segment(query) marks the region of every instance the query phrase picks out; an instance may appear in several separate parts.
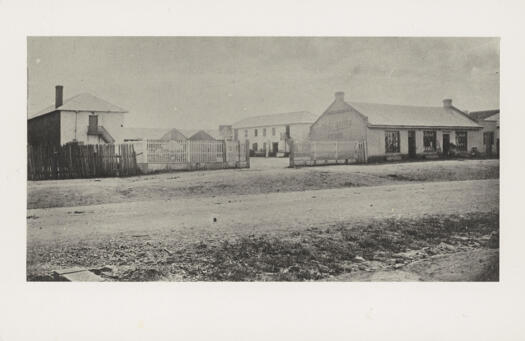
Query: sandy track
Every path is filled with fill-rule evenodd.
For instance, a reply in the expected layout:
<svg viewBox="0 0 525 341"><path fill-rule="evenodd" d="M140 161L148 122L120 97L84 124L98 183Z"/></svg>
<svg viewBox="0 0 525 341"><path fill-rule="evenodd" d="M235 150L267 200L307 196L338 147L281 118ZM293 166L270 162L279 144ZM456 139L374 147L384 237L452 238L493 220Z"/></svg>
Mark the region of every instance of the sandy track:
<svg viewBox="0 0 525 341"><path fill-rule="evenodd" d="M198 240L208 236L257 233L300 230L313 226L317 227L342 221L362 221L376 218L397 217L412 217L437 214L459 214L470 212L498 210L499 180L487 180L454 181L335 189L295 192L222 196L218 198L182 198L166 200L127 202L110 204L28 210L28 243L49 244L63 241L88 243L102 238L116 238L142 234L161 235L171 238L178 238L181 242Z"/></svg>

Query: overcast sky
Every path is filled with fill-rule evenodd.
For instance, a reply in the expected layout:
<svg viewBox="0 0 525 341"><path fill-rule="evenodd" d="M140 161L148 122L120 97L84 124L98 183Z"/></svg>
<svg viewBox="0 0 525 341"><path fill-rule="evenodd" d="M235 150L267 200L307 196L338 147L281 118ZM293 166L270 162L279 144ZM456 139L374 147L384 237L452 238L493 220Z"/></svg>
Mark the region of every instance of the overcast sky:
<svg viewBox="0 0 525 341"><path fill-rule="evenodd" d="M494 38L200 38L188 37L64 38L28 37L28 110L30 114L54 103L54 85L63 85L65 99L86 91L128 110L126 125L131 127L194 128L216 128L220 124L230 124L247 116L306 110L319 116L332 101L334 91L344 91L346 100L353 101L436 106L441 104L442 99L449 97L458 108L471 111L499 108L499 39Z"/></svg>

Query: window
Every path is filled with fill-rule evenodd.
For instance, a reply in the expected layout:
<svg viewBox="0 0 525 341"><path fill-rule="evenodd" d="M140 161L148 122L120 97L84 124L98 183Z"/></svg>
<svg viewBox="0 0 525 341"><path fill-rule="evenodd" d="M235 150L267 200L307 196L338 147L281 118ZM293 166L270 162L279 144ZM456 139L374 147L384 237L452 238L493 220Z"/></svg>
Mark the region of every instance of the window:
<svg viewBox="0 0 525 341"><path fill-rule="evenodd" d="M258 136L258 130L256 129L254 129L254 136Z"/></svg>
<svg viewBox="0 0 525 341"><path fill-rule="evenodd" d="M96 131L98 126L98 116L96 115L90 115L89 118L89 129L92 130Z"/></svg>
<svg viewBox="0 0 525 341"><path fill-rule="evenodd" d="M399 153L400 151L400 132L398 131L385 131L385 149L386 153Z"/></svg>
<svg viewBox="0 0 525 341"><path fill-rule="evenodd" d="M494 132L485 132L483 136L483 144L486 145L493 145L494 143Z"/></svg>
<svg viewBox="0 0 525 341"><path fill-rule="evenodd" d="M249 137L248 136L248 130L246 129L245 128L244 133L245 138Z"/></svg>
<svg viewBox="0 0 525 341"><path fill-rule="evenodd" d="M266 136L266 128L263 128L263 136Z"/></svg>
<svg viewBox="0 0 525 341"><path fill-rule="evenodd" d="M290 126L288 125L286 125L285 130L285 134L286 138L290 138L291 137L290 132Z"/></svg>
<svg viewBox="0 0 525 341"><path fill-rule="evenodd" d="M253 143L252 147L253 151L257 151L258 150L258 146L257 143Z"/></svg>
<svg viewBox="0 0 525 341"><path fill-rule="evenodd" d="M431 152L436 151L436 131L424 131L423 133L424 151L427 152Z"/></svg>
<svg viewBox="0 0 525 341"><path fill-rule="evenodd" d="M276 129L274 126L272 129L272 136L275 136L276 134Z"/></svg>
<svg viewBox="0 0 525 341"><path fill-rule="evenodd" d="M460 151L467 151L467 132L463 131L457 131L456 134L456 142L457 150Z"/></svg>

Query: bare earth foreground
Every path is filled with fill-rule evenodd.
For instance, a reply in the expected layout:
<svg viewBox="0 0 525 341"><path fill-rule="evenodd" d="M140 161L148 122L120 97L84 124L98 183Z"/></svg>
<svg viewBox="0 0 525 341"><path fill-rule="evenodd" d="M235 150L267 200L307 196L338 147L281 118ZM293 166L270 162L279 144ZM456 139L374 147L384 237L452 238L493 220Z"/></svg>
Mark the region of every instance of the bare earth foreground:
<svg viewBox="0 0 525 341"><path fill-rule="evenodd" d="M448 280L498 280L499 164L497 160L461 160L355 166L329 166L312 168L288 169L282 159L252 159L252 169L162 174L129 178L28 182L28 233L27 268L28 280L46 280L54 270L77 266L92 269L106 280Z"/></svg>

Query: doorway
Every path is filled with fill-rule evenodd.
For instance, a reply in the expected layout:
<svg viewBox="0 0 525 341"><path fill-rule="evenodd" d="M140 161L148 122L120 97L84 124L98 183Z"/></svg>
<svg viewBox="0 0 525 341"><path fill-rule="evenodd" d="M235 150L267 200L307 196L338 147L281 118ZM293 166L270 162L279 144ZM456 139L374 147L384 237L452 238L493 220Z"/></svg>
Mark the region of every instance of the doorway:
<svg viewBox="0 0 525 341"><path fill-rule="evenodd" d="M273 156L276 156L278 152L278 147L279 143L277 142L273 142L272 145L272 152Z"/></svg>
<svg viewBox="0 0 525 341"><path fill-rule="evenodd" d="M449 155L450 147L450 134L443 134L443 153L446 157L447 156Z"/></svg>
<svg viewBox="0 0 525 341"><path fill-rule="evenodd" d="M415 131L411 130L409 130L408 133L408 146L409 158L415 158L416 156L416 146Z"/></svg>

